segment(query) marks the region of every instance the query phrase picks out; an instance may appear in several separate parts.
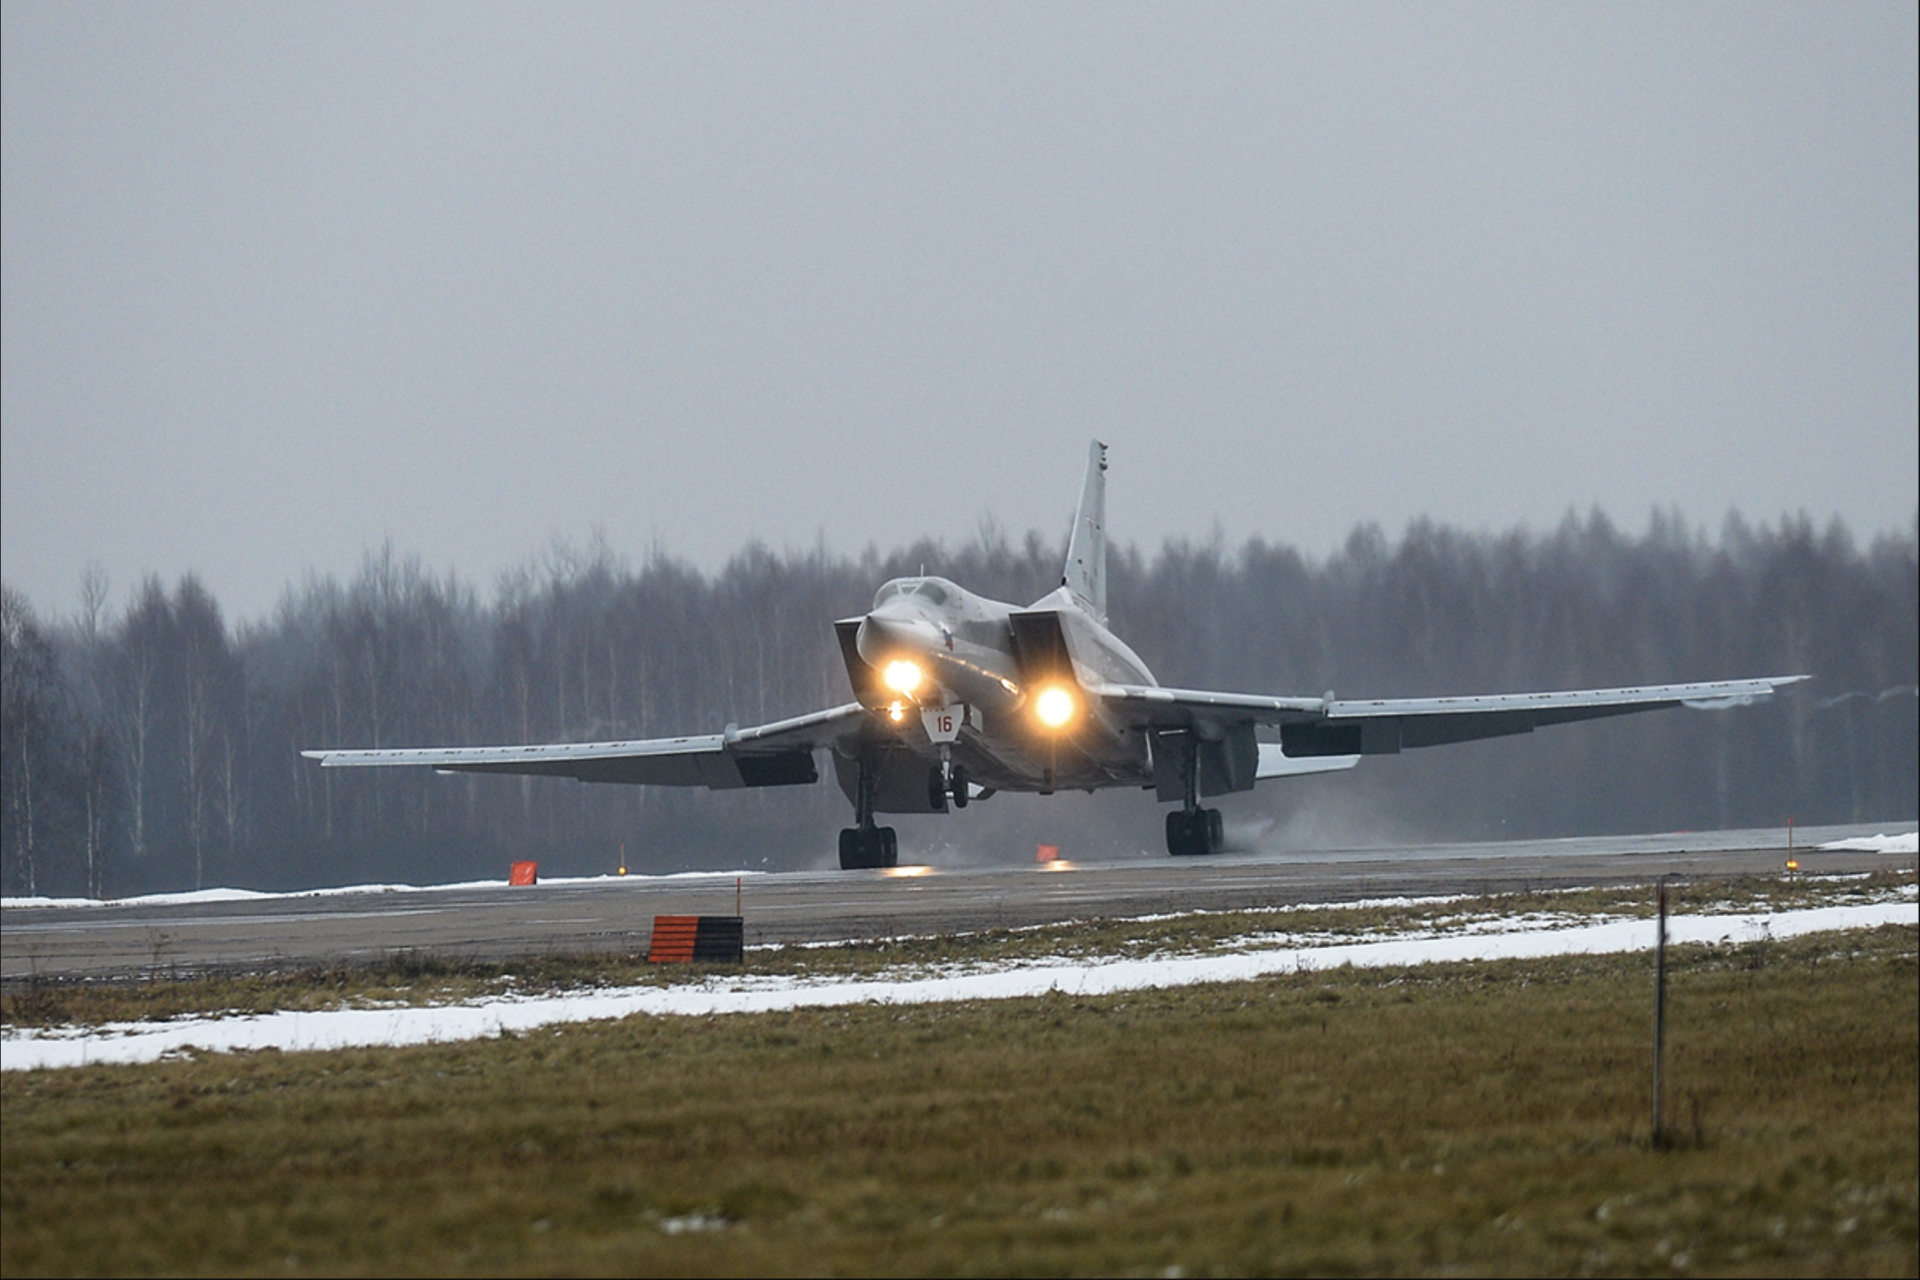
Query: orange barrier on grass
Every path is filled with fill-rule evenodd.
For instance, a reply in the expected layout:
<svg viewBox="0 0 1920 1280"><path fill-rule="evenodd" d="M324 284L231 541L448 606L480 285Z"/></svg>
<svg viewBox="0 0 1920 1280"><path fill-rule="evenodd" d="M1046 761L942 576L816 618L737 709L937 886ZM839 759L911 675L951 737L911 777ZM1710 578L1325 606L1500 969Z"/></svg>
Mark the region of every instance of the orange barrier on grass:
<svg viewBox="0 0 1920 1280"><path fill-rule="evenodd" d="M743 959L743 922L742 917L655 916L648 957L650 963L684 963L700 961L741 963Z"/></svg>

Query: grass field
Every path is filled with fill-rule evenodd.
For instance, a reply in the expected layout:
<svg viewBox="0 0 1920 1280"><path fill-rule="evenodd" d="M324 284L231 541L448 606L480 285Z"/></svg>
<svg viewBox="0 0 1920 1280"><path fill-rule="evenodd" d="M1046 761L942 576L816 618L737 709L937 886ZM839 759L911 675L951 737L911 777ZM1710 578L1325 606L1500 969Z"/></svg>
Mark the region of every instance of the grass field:
<svg viewBox="0 0 1920 1280"><path fill-rule="evenodd" d="M1679 948L1670 958L1667 1094L1672 1146L1648 1143L1652 967L1646 955L1337 971L1083 1000L1064 996L940 1006L880 1006L715 1018L638 1018L456 1045L306 1054L207 1055L146 1066L7 1073L0 1081L0 1270L7 1274L595 1274L1915 1274L1920 1267L1920 984L1913 927L1738 946Z"/></svg>

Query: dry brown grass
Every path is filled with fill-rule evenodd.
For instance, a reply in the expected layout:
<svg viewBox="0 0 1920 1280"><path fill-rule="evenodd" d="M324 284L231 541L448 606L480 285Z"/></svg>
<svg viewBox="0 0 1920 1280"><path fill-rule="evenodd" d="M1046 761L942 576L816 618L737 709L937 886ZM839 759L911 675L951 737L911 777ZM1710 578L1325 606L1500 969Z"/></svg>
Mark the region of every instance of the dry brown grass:
<svg viewBox="0 0 1920 1280"><path fill-rule="evenodd" d="M1167 1273L1913 1274L1920 1265L1920 1000L1912 926L1735 948L1677 948L1670 1001L1668 1096L1679 1142L1664 1152L1647 1143L1651 961L1642 955L1319 973L1203 988L907 1008L873 1007L710 1018L639 1018L461 1045L306 1054L213 1055L152 1065L9 1074L1 1079L0 1268L5 1274L192 1273L1153 1274Z"/></svg>
<svg viewBox="0 0 1920 1280"><path fill-rule="evenodd" d="M762 948L749 951L745 969L758 975L856 976L1060 957L1194 955L1241 944L1252 935L1288 934L1331 941L1347 941L1528 914L1572 919L1651 917L1655 895L1645 886L1242 912L1197 912L1156 919L1097 919L1015 930L879 939L833 945ZM0 991L0 1026L96 1025L210 1014L247 1014L371 1005L449 1003L511 992L525 994L594 987L656 985L698 980L713 971L706 966L650 966L641 953L557 954L496 962L409 952L364 963L112 983L28 979ZM1674 883L1670 903L1674 913L1721 910L1745 913L1878 900L1914 880L1913 873L1900 870L1844 880L1761 878Z"/></svg>

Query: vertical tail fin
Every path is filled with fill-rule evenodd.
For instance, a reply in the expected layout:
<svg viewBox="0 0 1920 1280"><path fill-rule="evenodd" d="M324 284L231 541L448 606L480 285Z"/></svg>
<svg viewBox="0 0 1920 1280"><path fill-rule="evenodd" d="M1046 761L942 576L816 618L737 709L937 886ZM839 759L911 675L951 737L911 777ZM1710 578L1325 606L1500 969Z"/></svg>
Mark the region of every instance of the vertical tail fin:
<svg viewBox="0 0 1920 1280"><path fill-rule="evenodd" d="M1104 625L1106 621L1106 538L1104 526L1104 475L1106 468L1106 445L1095 438L1090 445L1087 469L1069 540L1061 584Z"/></svg>

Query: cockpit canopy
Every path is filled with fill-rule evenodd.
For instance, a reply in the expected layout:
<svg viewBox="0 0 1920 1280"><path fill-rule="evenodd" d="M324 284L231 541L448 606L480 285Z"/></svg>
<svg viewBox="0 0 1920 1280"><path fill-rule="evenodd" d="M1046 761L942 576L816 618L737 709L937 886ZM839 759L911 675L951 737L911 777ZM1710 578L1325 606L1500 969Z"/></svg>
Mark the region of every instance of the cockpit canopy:
<svg viewBox="0 0 1920 1280"><path fill-rule="evenodd" d="M955 585L943 579L931 577L910 577L890 580L881 586L874 597L873 605L875 609L888 602L903 597L919 597L936 606L946 605L960 591Z"/></svg>

